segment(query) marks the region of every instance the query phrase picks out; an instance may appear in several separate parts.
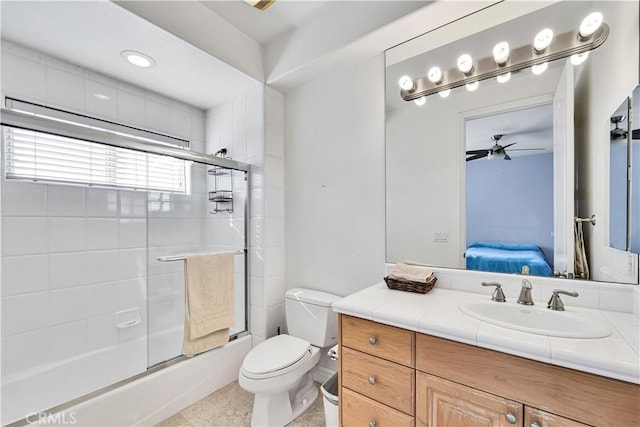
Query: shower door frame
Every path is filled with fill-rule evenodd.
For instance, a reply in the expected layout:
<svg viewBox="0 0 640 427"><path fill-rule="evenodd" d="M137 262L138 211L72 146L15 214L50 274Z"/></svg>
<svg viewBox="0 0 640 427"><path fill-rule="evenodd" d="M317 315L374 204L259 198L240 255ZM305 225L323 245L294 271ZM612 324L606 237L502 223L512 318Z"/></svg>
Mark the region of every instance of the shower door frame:
<svg viewBox="0 0 640 427"><path fill-rule="evenodd" d="M21 103L23 106L28 105L27 111L17 109L5 108L0 109L0 126L4 126L46 133L64 137L74 138L105 145L175 158L186 161L244 172L246 184L244 190L244 277L244 330L234 334L229 337L230 342L242 337L249 335L249 272L248 236L249 226L249 198L251 181L250 177L251 165L247 163L180 148L145 141L134 135L124 135L81 125L75 125L56 116L60 115L72 116L76 114L28 103ZM56 406L41 410L50 413L57 413L91 399L157 372L165 368L189 359L195 356L180 355L171 359L147 367L145 371ZM25 419L9 424L9 426L28 424ZM145 130L136 129L141 133ZM210 350L200 354L207 354Z"/></svg>

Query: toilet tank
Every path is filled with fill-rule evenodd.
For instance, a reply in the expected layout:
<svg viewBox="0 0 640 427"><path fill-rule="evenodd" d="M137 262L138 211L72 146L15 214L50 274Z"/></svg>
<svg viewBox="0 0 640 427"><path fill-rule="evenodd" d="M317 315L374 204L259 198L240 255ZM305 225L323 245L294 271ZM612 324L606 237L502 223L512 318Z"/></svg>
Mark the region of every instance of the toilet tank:
<svg viewBox="0 0 640 427"><path fill-rule="evenodd" d="M285 297L285 305L286 319L288 334L308 341L313 345L317 347L327 347L337 344L337 313L333 312L330 305L335 301L341 299L341 297L324 292L300 288L293 288L286 292Z"/></svg>

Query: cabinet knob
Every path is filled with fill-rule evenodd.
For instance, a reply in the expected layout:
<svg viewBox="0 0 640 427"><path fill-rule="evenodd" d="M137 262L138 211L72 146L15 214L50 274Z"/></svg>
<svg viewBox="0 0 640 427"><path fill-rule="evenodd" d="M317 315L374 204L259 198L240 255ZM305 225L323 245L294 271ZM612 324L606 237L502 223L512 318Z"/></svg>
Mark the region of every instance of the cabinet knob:
<svg viewBox="0 0 640 427"><path fill-rule="evenodd" d="M369 340L368 340L371 345L375 345L377 342L377 338L374 336L369 337Z"/></svg>
<svg viewBox="0 0 640 427"><path fill-rule="evenodd" d="M530 427L540 427L540 425L537 421L533 421L532 423L531 421Z"/></svg>
<svg viewBox="0 0 640 427"><path fill-rule="evenodd" d="M516 424L517 420L517 418L513 413L509 412L506 415L506 420L511 424Z"/></svg>
<svg viewBox="0 0 640 427"><path fill-rule="evenodd" d="M370 376L368 379L369 384L374 385L376 384L376 380L377 381L375 376Z"/></svg>
<svg viewBox="0 0 640 427"><path fill-rule="evenodd" d="M369 426L370 427L376 427L377 425L376 421L370 421Z"/></svg>

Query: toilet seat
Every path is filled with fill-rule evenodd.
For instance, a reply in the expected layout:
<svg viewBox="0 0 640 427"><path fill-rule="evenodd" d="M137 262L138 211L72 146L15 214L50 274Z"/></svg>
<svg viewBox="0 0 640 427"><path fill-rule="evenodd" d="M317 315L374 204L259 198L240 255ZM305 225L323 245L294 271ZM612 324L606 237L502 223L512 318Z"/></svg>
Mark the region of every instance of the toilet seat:
<svg viewBox="0 0 640 427"><path fill-rule="evenodd" d="M271 338L259 344L248 353L244 360L242 367L242 374L248 378L255 379L263 379L283 375L297 368L308 360L312 355L311 349L312 347L309 342L293 336L283 334Z"/></svg>

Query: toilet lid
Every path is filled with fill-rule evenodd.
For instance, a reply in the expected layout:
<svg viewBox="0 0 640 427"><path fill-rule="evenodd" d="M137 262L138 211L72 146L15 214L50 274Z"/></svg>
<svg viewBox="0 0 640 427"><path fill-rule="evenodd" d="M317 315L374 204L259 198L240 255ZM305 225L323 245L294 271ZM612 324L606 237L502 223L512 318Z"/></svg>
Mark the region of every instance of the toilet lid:
<svg viewBox="0 0 640 427"><path fill-rule="evenodd" d="M253 374L265 374L281 370L296 363L306 355L311 346L310 343L299 338L283 334L268 339L258 345L249 352L245 358L243 365L243 369L247 372Z"/></svg>

